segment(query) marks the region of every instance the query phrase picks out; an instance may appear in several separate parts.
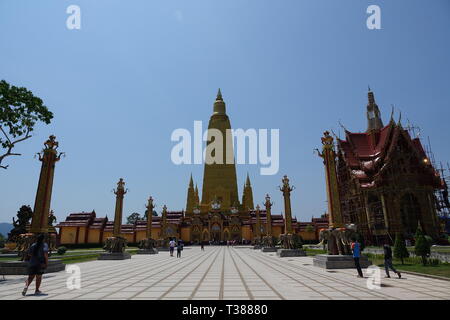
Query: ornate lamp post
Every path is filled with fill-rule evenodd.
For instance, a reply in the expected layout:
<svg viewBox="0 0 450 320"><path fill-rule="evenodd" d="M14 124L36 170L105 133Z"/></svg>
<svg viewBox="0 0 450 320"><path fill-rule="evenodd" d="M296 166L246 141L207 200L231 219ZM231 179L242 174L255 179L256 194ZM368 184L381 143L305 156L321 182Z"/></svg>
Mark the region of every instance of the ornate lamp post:
<svg viewBox="0 0 450 320"><path fill-rule="evenodd" d="M255 244L258 245L260 244L261 240L261 231L260 214L260 206L258 205L256 205L256 213L255 211L256 217L255 235Z"/></svg>
<svg viewBox="0 0 450 320"><path fill-rule="evenodd" d="M280 189L280 190L283 194L284 199L285 215L285 234L292 234L292 216L291 209L290 192L294 190L295 188L293 185L292 188L289 184L289 180L287 176L288 175L285 175L282 180L283 186L278 188Z"/></svg>
<svg viewBox="0 0 450 320"><path fill-rule="evenodd" d="M153 209L154 209L153 198L150 196L148 200L148 204L146 205L147 211L147 219L146 234L146 238L140 241L138 247L141 249L136 253L141 254L155 254L159 252L154 248L156 242L151 236L152 231Z"/></svg>
<svg viewBox="0 0 450 320"><path fill-rule="evenodd" d="M64 153L58 153L57 149L59 145L54 135L50 135L48 140L44 144L45 148L42 151L42 153L37 153L42 164L35 201L31 224L29 233L23 234L19 236L17 245L19 253L23 258L24 254L28 249L31 244L35 242L37 236L41 233L45 235L45 240L49 245L50 252L56 250L56 234L49 234L49 220L51 199L52 193L55 163L59 161L61 157Z"/></svg>
<svg viewBox="0 0 450 320"><path fill-rule="evenodd" d="M328 203L329 225L330 228L334 228L343 227L343 223L341 209L339 193L339 188L337 179L336 164L336 154L334 148L333 142L333 138L328 131L324 131L324 135L321 139L323 145L322 154L317 150L318 154L323 160L324 165L325 169L326 181L327 197Z"/></svg>
<svg viewBox="0 0 450 320"><path fill-rule="evenodd" d="M273 204L269 195L267 194L266 193L265 201L264 206L265 204L266 212L266 235L268 236L272 236L272 232L271 215L271 208L273 205Z"/></svg>
<svg viewBox="0 0 450 320"><path fill-rule="evenodd" d="M100 260L117 260L130 259L131 255L125 251L127 243L127 240L121 236L121 228L123 209L123 202L124 196L127 192L127 189L125 189L125 183L121 177L117 185L117 189L113 191L116 196L115 213L114 221L113 236L106 239L104 249L108 252L100 254L98 258Z"/></svg>

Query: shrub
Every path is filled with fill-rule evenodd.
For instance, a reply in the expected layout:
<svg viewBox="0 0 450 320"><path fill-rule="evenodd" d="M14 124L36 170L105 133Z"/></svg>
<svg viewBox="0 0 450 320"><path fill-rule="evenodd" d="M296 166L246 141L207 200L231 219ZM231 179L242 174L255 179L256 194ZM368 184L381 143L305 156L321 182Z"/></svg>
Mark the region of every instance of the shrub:
<svg viewBox="0 0 450 320"><path fill-rule="evenodd" d="M64 255L66 253L67 249L66 247L62 246L57 249L57 253L60 255Z"/></svg>
<svg viewBox="0 0 450 320"><path fill-rule="evenodd" d="M408 258L409 257L409 253L406 247L406 245L402 235L399 233L397 233L396 236L394 246L394 257L401 260L402 266L404 263L404 258Z"/></svg>
<svg viewBox="0 0 450 320"><path fill-rule="evenodd" d="M422 264L426 266L427 258L431 252L431 242L426 239L420 227L421 226L419 226L416 232L415 239L415 253L416 255L421 257L422 259Z"/></svg>
<svg viewBox="0 0 450 320"><path fill-rule="evenodd" d="M439 265L441 262L439 259L433 258L431 259L429 259L429 261L430 265L435 266Z"/></svg>

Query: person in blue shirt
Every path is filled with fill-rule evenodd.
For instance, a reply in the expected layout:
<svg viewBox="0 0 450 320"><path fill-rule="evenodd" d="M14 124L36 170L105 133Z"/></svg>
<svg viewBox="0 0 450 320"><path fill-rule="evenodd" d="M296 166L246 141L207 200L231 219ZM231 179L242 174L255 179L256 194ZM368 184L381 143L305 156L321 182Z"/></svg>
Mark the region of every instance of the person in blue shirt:
<svg viewBox="0 0 450 320"><path fill-rule="evenodd" d="M363 278L363 274L361 268L359 260L360 259L361 251L361 246L357 239L354 239L351 245L351 248L353 253L353 257L357 271L358 271L358 277Z"/></svg>

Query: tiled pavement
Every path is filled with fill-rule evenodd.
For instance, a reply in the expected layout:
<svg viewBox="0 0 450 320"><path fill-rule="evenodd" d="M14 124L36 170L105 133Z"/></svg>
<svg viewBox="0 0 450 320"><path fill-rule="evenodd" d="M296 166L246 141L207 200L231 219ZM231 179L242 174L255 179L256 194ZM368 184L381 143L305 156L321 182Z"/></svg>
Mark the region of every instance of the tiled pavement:
<svg viewBox="0 0 450 320"><path fill-rule="evenodd" d="M5 281L0 281L0 300L9 299L166 299L312 299L341 299L356 300L379 299L450 299L450 281L441 280L406 274L400 279L393 277L389 279L382 278L381 289L367 289L367 279L356 278L356 270L349 269L341 270L326 270L312 266L312 257L279 258L273 253L266 253L246 247L206 247L203 251L198 247L185 247L182 258L170 257L168 252L161 252L157 255L133 255L131 259L119 261L94 261L77 264L81 270L81 289L69 290L66 285L69 274L65 271L45 275L41 289L46 295L34 296L34 282L30 287L28 296L22 297L21 293L25 276L7 276ZM380 270L383 278L385 270Z"/></svg>

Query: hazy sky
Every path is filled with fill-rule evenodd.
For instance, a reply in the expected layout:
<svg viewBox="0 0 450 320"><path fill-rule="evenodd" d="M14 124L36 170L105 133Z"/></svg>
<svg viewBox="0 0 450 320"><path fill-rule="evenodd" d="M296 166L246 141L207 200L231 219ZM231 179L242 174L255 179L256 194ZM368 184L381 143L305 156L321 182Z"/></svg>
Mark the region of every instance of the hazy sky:
<svg viewBox="0 0 450 320"><path fill-rule="evenodd" d="M237 166L240 198L247 171L252 181L255 203L262 204L265 193L270 193L275 204L274 213L282 212L282 194L277 188L284 174L288 174L296 188L291 195L293 214L303 221L322 214L326 208L326 199L323 163L312 150L321 146L320 139L325 129L339 131L339 119L350 131L365 131L366 125L367 85L373 89L384 120L388 121L392 103L403 117L421 128L423 138L430 137L436 160L450 161L449 137L450 93L450 4L449 0L413 1L347 0L343 1L257 0L121 0L42 0L38 1L0 0L0 78L18 86L25 86L42 99L55 116L51 124L37 127L33 138L16 146L22 157L8 158L9 169L0 171L0 222L10 222L20 206L27 203L33 207L41 162L32 158L50 134L55 134L67 156L56 165L52 205L59 221L71 213L95 209L98 215L113 217L115 197L111 191L122 176L130 191L125 197L124 216L136 211L142 213L148 196L154 196L158 213L165 203L170 211L185 209L187 188L191 171L201 191L203 165L174 165L169 157L175 143L170 140L172 131L178 128L193 130L194 120L203 120L206 128L217 90L221 88L233 128L280 128L280 171L274 176L260 176L259 165ZM366 27L367 7L373 3L381 7L381 30L370 30ZM73 3L81 8L81 30L70 30L66 27L67 7Z"/></svg>

